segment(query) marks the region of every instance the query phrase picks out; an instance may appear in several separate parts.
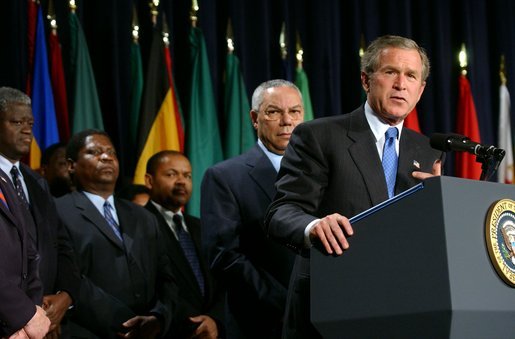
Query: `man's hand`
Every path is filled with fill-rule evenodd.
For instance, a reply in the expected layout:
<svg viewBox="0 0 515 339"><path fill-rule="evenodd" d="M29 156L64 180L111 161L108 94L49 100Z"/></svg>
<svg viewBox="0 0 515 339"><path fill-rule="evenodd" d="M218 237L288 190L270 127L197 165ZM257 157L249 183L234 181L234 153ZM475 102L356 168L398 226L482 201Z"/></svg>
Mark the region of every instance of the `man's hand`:
<svg viewBox="0 0 515 339"><path fill-rule="evenodd" d="M322 218L315 226L313 226L310 231L309 236L312 241L318 239L324 247L328 254L332 254L341 255L349 246L346 236L350 236L354 233L352 227L347 218L337 213Z"/></svg>
<svg viewBox="0 0 515 339"><path fill-rule="evenodd" d="M437 176L441 176L442 171L441 170L442 163L440 159L437 159L433 164L432 169L432 173L428 173L419 171L414 171L412 172L412 176L417 179L423 180L432 177Z"/></svg>
<svg viewBox="0 0 515 339"><path fill-rule="evenodd" d="M149 339L156 338L161 331L161 324L159 320L156 316L136 316L121 324L128 329L128 333L118 333L119 338L134 338Z"/></svg>
<svg viewBox="0 0 515 339"><path fill-rule="evenodd" d="M36 312L29 322L23 327L23 330L26 334L28 338L35 339L42 339L46 335L49 330L50 324L50 319L46 315L44 310L40 306L36 306Z"/></svg>
<svg viewBox="0 0 515 339"><path fill-rule="evenodd" d="M58 328L63 317L68 309L72 303L72 300L70 296L67 292L62 292L52 295L47 295L43 297L43 308L46 312L46 314L51 321L50 331L54 331Z"/></svg>
<svg viewBox="0 0 515 339"><path fill-rule="evenodd" d="M216 322L210 317L206 315L200 315L198 316L188 318L194 323L199 324L193 334L191 338L194 339L214 339L218 338L218 330Z"/></svg>

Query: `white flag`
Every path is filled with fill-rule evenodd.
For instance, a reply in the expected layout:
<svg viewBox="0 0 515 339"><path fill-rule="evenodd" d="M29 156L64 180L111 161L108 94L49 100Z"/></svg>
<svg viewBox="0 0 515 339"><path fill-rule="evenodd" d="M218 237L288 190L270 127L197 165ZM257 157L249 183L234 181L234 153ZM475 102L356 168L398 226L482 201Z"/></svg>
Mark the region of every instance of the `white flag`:
<svg viewBox="0 0 515 339"><path fill-rule="evenodd" d="M513 141L511 131L510 106L510 95L506 86L503 83L500 87L500 111L499 116L498 147L505 150L506 154L498 170L498 182L502 183L513 184L514 182L514 166L513 145Z"/></svg>

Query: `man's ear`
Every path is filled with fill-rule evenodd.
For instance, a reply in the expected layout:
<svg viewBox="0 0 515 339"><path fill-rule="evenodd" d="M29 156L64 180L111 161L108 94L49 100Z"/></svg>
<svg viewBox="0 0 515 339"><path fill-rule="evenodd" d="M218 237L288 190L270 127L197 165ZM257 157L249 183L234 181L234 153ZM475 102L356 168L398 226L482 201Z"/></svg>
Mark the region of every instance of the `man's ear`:
<svg viewBox="0 0 515 339"><path fill-rule="evenodd" d="M370 78L365 72L361 72L361 80L362 86L365 92L368 93L370 86Z"/></svg>
<svg viewBox="0 0 515 339"><path fill-rule="evenodd" d="M257 130L258 124L257 122L258 112L251 110L249 114L252 122L252 126L253 126L255 130Z"/></svg>
<svg viewBox="0 0 515 339"><path fill-rule="evenodd" d="M72 159L68 158L67 160L68 166L68 171L70 174L74 174L75 172L75 163Z"/></svg>
<svg viewBox="0 0 515 339"><path fill-rule="evenodd" d="M150 174L146 173L144 178L145 182L145 186L149 189L153 188L152 187L153 182L153 178Z"/></svg>

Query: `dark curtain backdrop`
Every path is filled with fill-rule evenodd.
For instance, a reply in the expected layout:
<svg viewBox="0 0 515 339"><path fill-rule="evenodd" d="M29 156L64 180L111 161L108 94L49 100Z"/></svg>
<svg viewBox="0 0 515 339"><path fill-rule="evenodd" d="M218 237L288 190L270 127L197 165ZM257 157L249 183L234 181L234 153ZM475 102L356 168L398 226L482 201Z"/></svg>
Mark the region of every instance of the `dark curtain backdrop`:
<svg viewBox="0 0 515 339"><path fill-rule="evenodd" d="M282 24L286 25L289 42L289 66L292 73L295 66L295 36L298 31L304 50L304 67L308 75L315 116L320 117L346 113L360 105L362 100L359 71L359 48L362 35L367 44L379 35L396 34L411 37L427 50L432 64L431 74L424 94L418 106L419 117L423 134L454 131L457 100L457 79L459 74L458 53L462 43L466 44L469 60L468 73L476 105L483 143L495 144L497 139L499 68L500 55L505 54L509 93L515 94L515 2L508 0L344 0L200 0L199 27L203 30L206 40L222 136L224 132L223 113L224 73L226 49L225 35L228 19L232 22L236 48L235 53L239 57L249 97L256 86L264 80L284 77L278 42ZM128 142L128 123L130 79L129 52L131 41L131 19L133 2L137 9L141 28L140 41L145 69L151 37L151 27L148 0L77 0L78 14L85 32L96 79L106 129L112 137L119 152L123 175L131 177L136 157ZM15 87L24 90L27 71L27 0L2 0L0 6L0 85ZM190 69L188 40L190 1L161 0L160 11L165 14L171 30L171 49L174 66L174 75L184 114L188 115L188 105ZM54 0L56 9L64 61L68 61L68 1ZM448 157L447 174L452 174L452 157ZM41 3L46 14L47 0Z"/></svg>

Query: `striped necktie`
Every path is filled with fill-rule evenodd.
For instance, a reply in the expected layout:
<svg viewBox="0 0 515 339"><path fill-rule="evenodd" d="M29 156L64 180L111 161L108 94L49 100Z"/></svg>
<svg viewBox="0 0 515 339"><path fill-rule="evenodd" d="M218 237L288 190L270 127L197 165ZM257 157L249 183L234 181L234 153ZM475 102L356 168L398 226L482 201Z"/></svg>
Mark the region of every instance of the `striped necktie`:
<svg viewBox="0 0 515 339"><path fill-rule="evenodd" d="M112 207L110 203L106 200L103 207L104 207L104 216L107 222L112 229L116 236L123 242L123 239L120 231L119 226L114 218L112 213L111 211Z"/></svg>
<svg viewBox="0 0 515 339"><path fill-rule="evenodd" d="M30 204L29 206L28 200L23 189L22 183L21 182L20 175L19 171L16 166L13 166L10 172L12 177L13 183L16 193L22 204L25 208L30 209Z"/></svg>
<svg viewBox="0 0 515 339"><path fill-rule="evenodd" d="M9 208L9 207L7 203L6 199L2 190L1 189L0 187L0 200L8 210Z"/></svg>

